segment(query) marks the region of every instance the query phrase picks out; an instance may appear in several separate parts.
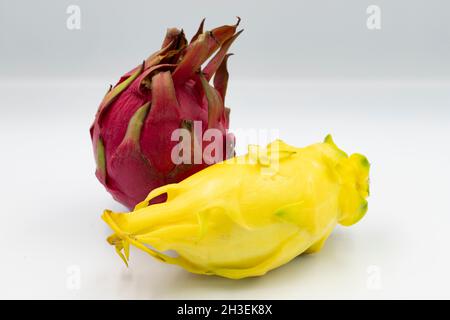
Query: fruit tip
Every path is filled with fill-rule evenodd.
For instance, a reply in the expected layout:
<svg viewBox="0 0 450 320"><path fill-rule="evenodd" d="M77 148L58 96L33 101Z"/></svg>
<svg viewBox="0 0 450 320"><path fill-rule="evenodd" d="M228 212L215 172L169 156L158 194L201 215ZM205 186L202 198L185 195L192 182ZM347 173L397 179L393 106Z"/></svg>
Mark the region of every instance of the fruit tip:
<svg viewBox="0 0 450 320"><path fill-rule="evenodd" d="M208 31L207 33L209 37L210 36L216 43L217 44L220 46L221 44L219 40L215 37L213 32L212 31Z"/></svg>
<svg viewBox="0 0 450 320"><path fill-rule="evenodd" d="M238 32L237 30L236 37L241 34L244 30L245 29L240 29Z"/></svg>

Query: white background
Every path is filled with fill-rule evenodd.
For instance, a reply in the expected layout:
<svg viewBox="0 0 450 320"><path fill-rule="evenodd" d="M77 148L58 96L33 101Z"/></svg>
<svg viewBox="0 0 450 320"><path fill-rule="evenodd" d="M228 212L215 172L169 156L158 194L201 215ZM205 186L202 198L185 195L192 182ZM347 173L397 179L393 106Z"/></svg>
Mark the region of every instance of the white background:
<svg viewBox="0 0 450 320"><path fill-rule="evenodd" d="M372 2L348 1L342 6L330 1L305 2L255 2L219 4L216 9L200 0L191 6L175 1L170 11L139 1L128 4L80 1L44 1L40 4L0 0L0 147L0 240L2 244L0 259L0 298L100 298L177 299L236 298L240 299L319 298L449 298L450 190L450 109L449 22L445 17L448 4L442 1L379 1L382 11L382 30L366 30L366 8ZM201 17L208 16L209 27L230 21L238 14L242 16L245 33L236 42L230 62L231 77L227 105L232 108L232 128L278 129L285 142L299 146L321 141L327 133L332 133L337 144L346 151L364 153L371 162L371 194L368 213L364 219L350 228L337 228L320 253L298 258L263 277L237 281L190 274L178 267L163 264L132 248L130 266L126 268L105 240L110 232L100 218L103 209L123 210L106 192L96 179L88 130L97 107L108 85L158 47L166 26L183 26L191 35ZM66 7L74 2L82 8L82 30L66 30Z"/></svg>

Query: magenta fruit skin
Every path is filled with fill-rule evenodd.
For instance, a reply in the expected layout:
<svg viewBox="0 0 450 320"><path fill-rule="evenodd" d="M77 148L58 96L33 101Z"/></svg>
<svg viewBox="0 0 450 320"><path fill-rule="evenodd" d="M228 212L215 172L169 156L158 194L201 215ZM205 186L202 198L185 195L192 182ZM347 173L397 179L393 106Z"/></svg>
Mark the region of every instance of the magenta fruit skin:
<svg viewBox="0 0 450 320"><path fill-rule="evenodd" d="M235 25L225 25L209 31L203 31L204 19L196 34L188 44L183 31L173 28L168 29L161 49L154 53L141 64L121 77L117 84L109 89L99 107L90 131L97 166L96 176L113 198L130 209L143 200L151 190L166 184L176 183L207 167L209 163L185 163L176 165L171 158L172 149L179 143L170 139L173 131L179 128L185 128L191 131L194 140L203 149L209 144L192 133L194 122L201 124L202 136L205 130L213 128L219 130L223 138L224 149L221 161L234 155L233 149L227 141L235 142L232 134L228 133L230 109L225 107L224 103L228 80L227 61L229 56L228 49L242 31L236 32L239 20ZM164 195L154 200L159 203L165 200ZM212 56L203 68L202 65ZM208 83L214 77L213 84Z"/></svg>

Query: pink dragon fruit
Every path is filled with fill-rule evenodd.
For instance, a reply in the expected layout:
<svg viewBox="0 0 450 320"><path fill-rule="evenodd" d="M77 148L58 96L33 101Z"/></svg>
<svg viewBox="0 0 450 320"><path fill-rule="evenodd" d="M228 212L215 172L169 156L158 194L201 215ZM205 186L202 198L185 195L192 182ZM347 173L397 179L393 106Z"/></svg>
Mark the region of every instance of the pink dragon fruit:
<svg viewBox="0 0 450 320"><path fill-rule="evenodd" d="M182 30L172 28L168 30L160 50L154 53L141 64L123 76L115 86L110 88L100 105L90 130L97 165L96 176L117 201L131 208L144 199L151 190L165 184L176 183L211 164L206 161L176 164L171 155L178 142L171 139L172 133L179 128L184 128L193 134L190 143L199 145L200 151L206 149L209 142L203 141L194 130L196 124L201 123L201 135L208 129L214 128L219 130L224 141L222 154L214 159L222 160L233 155L233 140L231 134L227 132L229 125L229 109L224 106L224 101L228 79L227 63L229 47L242 31L236 32L239 21L234 25L218 27L210 31L203 31L204 19L192 40L188 43ZM217 51L203 69L202 65ZM165 200L164 196L154 200L160 202ZM213 86L208 83L214 75Z"/></svg>

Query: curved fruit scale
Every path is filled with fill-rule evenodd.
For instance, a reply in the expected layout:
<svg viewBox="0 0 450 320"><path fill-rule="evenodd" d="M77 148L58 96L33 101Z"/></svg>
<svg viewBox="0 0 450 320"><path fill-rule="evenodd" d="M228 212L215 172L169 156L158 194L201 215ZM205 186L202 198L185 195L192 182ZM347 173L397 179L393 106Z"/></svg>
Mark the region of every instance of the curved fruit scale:
<svg viewBox="0 0 450 320"><path fill-rule="evenodd" d="M369 163L365 157L359 154L348 155L336 147L330 135L322 142L303 148L292 147L278 140L263 148L250 146L248 155L233 158L207 168L176 184L167 185L152 191L131 213L116 213L106 210L101 218L116 232L108 240L127 264L129 256L129 244L133 245L166 263L177 264L194 273L223 276L229 278L240 278L263 275L268 271L284 264L303 253L311 253L319 251L337 223L347 226L354 224L362 218L367 210ZM153 198L167 193L167 202L158 204L149 204ZM168 250L176 253L177 257L164 253Z"/></svg>

